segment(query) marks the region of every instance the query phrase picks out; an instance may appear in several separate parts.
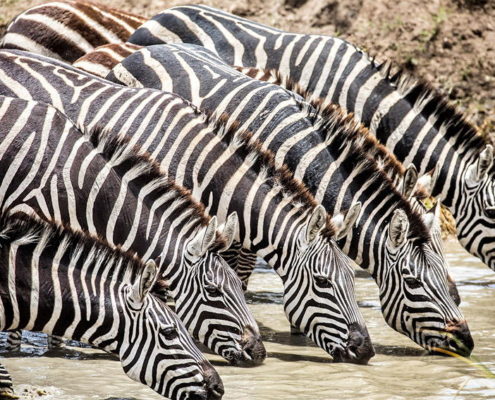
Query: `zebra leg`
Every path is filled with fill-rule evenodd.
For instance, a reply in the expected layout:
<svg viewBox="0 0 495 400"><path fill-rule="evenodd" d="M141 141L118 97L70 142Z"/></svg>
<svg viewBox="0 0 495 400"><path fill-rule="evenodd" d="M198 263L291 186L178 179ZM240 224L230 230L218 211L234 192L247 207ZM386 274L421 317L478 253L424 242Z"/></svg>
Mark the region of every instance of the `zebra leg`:
<svg viewBox="0 0 495 400"><path fill-rule="evenodd" d="M297 328L292 325L290 327L290 334L294 336L304 336L304 334L301 330Z"/></svg>
<svg viewBox="0 0 495 400"><path fill-rule="evenodd" d="M0 399L18 399L19 397L15 395L13 389L12 380L8 372L5 367L1 363L0 365Z"/></svg>
<svg viewBox="0 0 495 400"><path fill-rule="evenodd" d="M22 338L22 330L13 330L7 332L7 335L6 350L14 352L19 351L20 351Z"/></svg>
<svg viewBox="0 0 495 400"><path fill-rule="evenodd" d="M62 347L64 342L62 337L51 335L47 335L47 339L48 349L53 349L60 348Z"/></svg>

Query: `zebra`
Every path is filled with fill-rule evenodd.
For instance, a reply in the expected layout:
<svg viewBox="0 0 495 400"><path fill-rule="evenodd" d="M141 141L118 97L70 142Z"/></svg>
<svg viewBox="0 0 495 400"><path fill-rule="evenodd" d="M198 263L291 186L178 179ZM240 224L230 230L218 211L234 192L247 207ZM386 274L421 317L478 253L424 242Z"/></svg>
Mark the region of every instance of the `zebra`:
<svg viewBox="0 0 495 400"><path fill-rule="evenodd" d="M438 197L451 212L456 221L458 239L464 248L495 271L495 174L493 167L493 148L446 98L427 83L399 71L394 73L390 62L377 62L356 46L337 37L289 33L209 7L192 5L172 8L155 16L135 31L128 41L138 45L178 42L186 42L203 46L215 53L230 65L275 70L283 76L283 80L297 83L311 99L320 98L338 104L350 112L362 123L406 165L414 164L421 175L438 168L437 177L431 195Z"/></svg>
<svg viewBox="0 0 495 400"><path fill-rule="evenodd" d="M0 47L20 49L37 53L61 60L72 62L97 47L105 44L125 42L134 31L147 20L146 18L108 7L102 4L85 1L58 0L46 3L30 8L13 19L7 28L6 33L0 40Z"/></svg>
<svg viewBox="0 0 495 400"><path fill-rule="evenodd" d="M129 82L138 87L151 87L177 93L208 113L227 113L230 123L241 129L249 129L265 148L272 150L280 163L285 163L296 176L301 179L330 214L335 214L357 202L363 203L363 211L354 229L339 244L345 253L370 272L379 287L383 313L389 325L428 349L434 348L429 342L442 342L451 350L469 353L472 341L464 318L449 294L447 274L444 262L434 250L429 233L420 216L413 212L408 202L401 196L376 164L365 156L361 145L375 142L368 140L365 132L337 107L327 108L320 112L328 121L320 123L318 117L310 115L316 111L301 104L292 94L277 86L251 79L231 68L209 51L199 46L183 44L149 46L136 52L115 67L107 79L119 83ZM451 346L447 336L454 331L467 346ZM417 333L418 323L425 331L424 335ZM433 220L429 214L423 217L431 224ZM433 340L431 330L440 331ZM391 269L398 272L390 274Z"/></svg>
<svg viewBox="0 0 495 400"><path fill-rule="evenodd" d="M129 43L114 43L102 46L94 51L87 54L80 59L74 62L74 66L86 71L97 75L103 78L108 73L111 67L136 50L141 46L136 46ZM273 70L262 70L254 71L250 68L237 67L240 71L258 79L266 80L289 87L293 90L299 86L283 80L280 75L272 74ZM37 9L37 13L49 15L53 18L63 19L60 13L61 8L57 8L57 3L53 2L42 10ZM448 274L449 285L449 289L457 304L460 302L460 298L452 278ZM432 234L433 242L440 249L439 254L442 254L441 238L439 232L435 235ZM250 270L249 266L253 259L247 255L244 260L246 264L239 264L242 269L246 271ZM77 28L70 23L70 19L65 18L68 22L67 28L77 31L81 27ZM42 44L47 41L50 42L54 37L48 35L40 42ZM93 8L98 8L98 5L93 4ZM302 96L307 92L303 91ZM87 15L87 20L91 20ZM45 38L50 36L50 40ZM77 40L74 38L73 43Z"/></svg>
<svg viewBox="0 0 495 400"><path fill-rule="evenodd" d="M103 132L96 131L88 139L69 120L53 107L30 101L0 97L0 170L6 171L0 182L0 204L5 208L36 214L45 219L53 218L58 221L102 237L114 246L119 245L125 250L132 250L145 259L159 259L160 274L167 284L162 286L175 301L175 310L193 337L233 364L255 365L262 362L266 354L257 325L245 301L241 283L235 273L223 260L219 251L228 246L236 233L237 217L228 219L223 231L227 237L216 236L216 218L209 219L201 205L195 202L187 191L159 173L158 168L142 156L138 156L126 147L106 138Z"/></svg>
<svg viewBox="0 0 495 400"><path fill-rule="evenodd" d="M300 182L294 179L288 170L276 167L271 153L260 149L256 142L245 143L249 133L226 130L225 126L211 121L179 96L152 89L132 89L113 84L77 70L61 62L15 50L1 50L0 55L0 94L35 100L52 104L74 122L84 133L97 126L108 134L118 138L127 137L130 146L137 144L160 164L177 183L189 188L194 196L206 205L208 213L217 216L219 223L224 223L228 215L235 211L239 217L239 233L237 239L247 249L265 259L281 278L284 286L284 309L291 324L307 335L338 361L366 363L374 354L369 336L354 296L354 275L348 259L341 253L333 238L354 223L352 219L336 217L341 220L338 227L333 226L330 216L318 205Z"/></svg>
<svg viewBox="0 0 495 400"><path fill-rule="evenodd" d="M154 261L143 262L132 253L111 246L102 239L58 224L54 221L43 221L28 214L2 209L0 217L0 284L3 295L0 300L0 330L20 328L68 337L88 343L115 355L120 359L124 372L132 379L147 385L158 393L170 399L220 399L223 394L223 387L220 377L195 345L184 326L164 302L151 293L158 276L158 269ZM2 366L2 389L5 398L12 394L12 386L6 370Z"/></svg>

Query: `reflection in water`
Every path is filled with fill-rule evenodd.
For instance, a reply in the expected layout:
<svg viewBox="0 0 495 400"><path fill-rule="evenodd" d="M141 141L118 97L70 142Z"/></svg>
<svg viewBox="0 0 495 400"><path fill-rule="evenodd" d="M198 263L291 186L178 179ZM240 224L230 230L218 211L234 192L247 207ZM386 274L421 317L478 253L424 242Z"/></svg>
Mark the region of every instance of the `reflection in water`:
<svg viewBox="0 0 495 400"><path fill-rule="evenodd" d="M476 344L471 365L450 357L427 355L424 350L386 325L381 315L376 286L365 271L357 270L356 287L357 296L377 353L368 366L349 364L334 364L328 355L303 336L290 334L290 328L282 307L282 286L278 275L260 265L253 276L246 296L258 321L269 356L263 365L255 368L236 368L228 366L227 362L216 355L206 354L225 381L226 400L271 400L275 399L314 400L354 400L360 398L371 400L425 399L430 400L474 400L495 398L495 381L479 369L480 365L495 372L495 274L453 242L447 246L447 256L462 297L461 308L468 321ZM71 347L53 352L46 350L46 340L43 335L30 335L27 339L29 346L24 346L20 354L2 354L6 357L3 361L12 374L19 394L27 387L28 392L22 394L22 399L71 400L157 400L162 398L140 384L130 380L125 376L119 363L115 358L95 349ZM44 388L46 395L28 397L34 388Z"/></svg>

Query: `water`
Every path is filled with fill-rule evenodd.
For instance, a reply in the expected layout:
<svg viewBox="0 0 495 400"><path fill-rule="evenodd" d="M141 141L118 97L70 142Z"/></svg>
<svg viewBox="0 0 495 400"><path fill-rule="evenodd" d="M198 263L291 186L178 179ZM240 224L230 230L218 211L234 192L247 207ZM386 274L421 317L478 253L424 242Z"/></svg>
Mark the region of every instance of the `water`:
<svg viewBox="0 0 495 400"><path fill-rule="evenodd" d="M347 399L388 400L411 399L441 400L446 399L495 399L495 379L489 377L481 368L487 368L495 373L495 322L494 317L495 273L470 256L456 242L447 242L447 255L462 298L462 310L468 321L476 345L471 364L452 358L427 355L411 341L387 327L380 313L375 284L360 271L356 280L357 296L377 352L369 365L332 364L326 354L302 337L289 335L289 326L282 310L281 284L279 278L271 271L259 270L253 275L248 300L261 328L269 356L262 366L253 369L231 368L219 357L207 354L224 381L226 391L225 400L310 399L314 400ZM33 346L24 346L21 354L5 354L2 361L12 374L18 394L24 399L84 400L89 399L114 400L150 400L163 398L141 384L133 382L124 375L119 362L101 351L70 346L62 351L46 353L42 345L44 338L33 334L29 339Z"/></svg>

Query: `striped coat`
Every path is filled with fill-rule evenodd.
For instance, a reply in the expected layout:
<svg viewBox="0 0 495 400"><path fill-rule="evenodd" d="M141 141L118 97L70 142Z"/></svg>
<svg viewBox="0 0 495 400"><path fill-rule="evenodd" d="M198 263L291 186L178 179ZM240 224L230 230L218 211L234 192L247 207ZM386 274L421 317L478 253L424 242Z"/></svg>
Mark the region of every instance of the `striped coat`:
<svg viewBox="0 0 495 400"><path fill-rule="evenodd" d="M52 222L42 222L37 218L20 213L10 215L8 210L2 210L0 218L0 289L4 295L0 299L0 330L21 328L71 338L89 343L118 356L125 372L131 378L147 385L160 394L171 399L182 399L187 396L201 396L219 400L223 393L222 382L212 367L197 348L179 320L161 300L150 293L158 274L157 268L153 260L145 264L129 253L113 248L99 238L89 236ZM11 387L4 387L0 389L11 393ZM5 383L4 373L0 383Z"/></svg>
<svg viewBox="0 0 495 400"><path fill-rule="evenodd" d="M423 335L417 334L418 323L427 331L438 330L452 332L449 326L456 326L460 339L470 345L472 341L461 313L449 293L446 266L435 249L423 220L433 223L432 215L420 216L412 211L410 204L397 191L375 160L373 152L387 155L379 164L398 164L383 148L374 149L377 144L368 133L356 124L337 107L314 109L300 98L277 86L251 79L231 68L210 52L198 46L183 44L151 46L138 51L116 66L108 78L117 82L172 91L191 101L203 110L214 115L226 113L227 123L242 129L249 129L265 148L274 152L276 162L287 165L294 175L300 178L330 214L334 214L343 209L350 209L354 202L361 202L363 210L354 229L342 233L341 248L361 266L368 269L379 286L384 316L390 325L427 348L433 340L430 333ZM394 224L398 217L402 219L411 227L395 233L405 239L394 245ZM445 343L443 333L437 337L440 343ZM395 269L401 272L396 275L389 273ZM407 314L401 311L407 303ZM399 167L387 166L388 171ZM461 350L454 346L451 350Z"/></svg>
<svg viewBox="0 0 495 400"><path fill-rule="evenodd" d="M260 149L258 143L242 144L249 133L238 135L222 126L213 123L178 96L157 91L129 89L91 77L56 61L15 51L0 51L0 93L51 103L75 122L78 127L87 132L98 126L114 137L126 136L132 145L137 144L150 154L175 181L189 188L195 196L205 204L209 213L215 215L222 224L234 210L239 216L239 238L244 247L265 258L281 277L284 284L284 307L290 321L338 360L366 362L373 354L368 334L354 297L353 274L348 261L337 247L333 239L336 231L326 213L288 171L276 167L271 154Z"/></svg>

